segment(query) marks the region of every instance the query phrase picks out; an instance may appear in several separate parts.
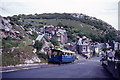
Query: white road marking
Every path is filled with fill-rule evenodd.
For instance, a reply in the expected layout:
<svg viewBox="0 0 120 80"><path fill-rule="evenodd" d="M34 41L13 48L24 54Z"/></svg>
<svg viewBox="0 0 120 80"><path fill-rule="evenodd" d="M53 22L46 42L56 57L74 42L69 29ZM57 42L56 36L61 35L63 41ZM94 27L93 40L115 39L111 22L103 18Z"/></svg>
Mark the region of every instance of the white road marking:
<svg viewBox="0 0 120 80"><path fill-rule="evenodd" d="M79 64L86 64L84 63L76 63Z"/></svg>
<svg viewBox="0 0 120 80"><path fill-rule="evenodd" d="M12 70L0 71L1 72L10 72L14 71L23 70L31 69L40 68L38 67L29 67L31 68L27 68L17 69Z"/></svg>

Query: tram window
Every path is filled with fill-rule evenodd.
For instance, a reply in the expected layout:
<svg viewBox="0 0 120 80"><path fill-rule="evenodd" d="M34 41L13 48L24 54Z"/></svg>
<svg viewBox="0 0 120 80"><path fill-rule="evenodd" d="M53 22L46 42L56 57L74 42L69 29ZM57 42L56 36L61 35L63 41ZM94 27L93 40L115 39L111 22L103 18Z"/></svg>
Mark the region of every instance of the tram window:
<svg viewBox="0 0 120 80"><path fill-rule="evenodd" d="M63 51L62 54L63 55L64 55Z"/></svg>
<svg viewBox="0 0 120 80"><path fill-rule="evenodd" d="M66 54L69 55L69 53Z"/></svg>
<svg viewBox="0 0 120 80"><path fill-rule="evenodd" d="M71 56L71 53L68 54Z"/></svg>
<svg viewBox="0 0 120 80"><path fill-rule="evenodd" d="M59 52L59 55L62 55L62 52Z"/></svg>
<svg viewBox="0 0 120 80"><path fill-rule="evenodd" d="M68 53L68 57L70 54L71 53Z"/></svg>
<svg viewBox="0 0 120 80"><path fill-rule="evenodd" d="M65 55L63 51L62 54L63 55Z"/></svg>
<svg viewBox="0 0 120 80"><path fill-rule="evenodd" d="M65 53L65 56L67 56L67 53Z"/></svg>
<svg viewBox="0 0 120 80"><path fill-rule="evenodd" d="M57 52L53 52L53 55L57 55Z"/></svg>

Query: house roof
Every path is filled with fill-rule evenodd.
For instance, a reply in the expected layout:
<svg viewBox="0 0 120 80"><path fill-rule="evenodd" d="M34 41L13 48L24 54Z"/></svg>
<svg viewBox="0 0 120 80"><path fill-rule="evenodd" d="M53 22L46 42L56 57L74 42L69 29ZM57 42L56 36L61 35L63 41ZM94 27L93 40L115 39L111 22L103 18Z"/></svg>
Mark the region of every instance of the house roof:
<svg viewBox="0 0 120 80"><path fill-rule="evenodd" d="M67 30L65 30L60 29L56 32L59 33L61 33L63 36L66 31Z"/></svg>
<svg viewBox="0 0 120 80"><path fill-rule="evenodd" d="M84 40L81 38L79 38L77 45L90 45L90 42L88 40Z"/></svg>
<svg viewBox="0 0 120 80"><path fill-rule="evenodd" d="M81 45L82 43L82 38L79 38L77 45Z"/></svg>
<svg viewBox="0 0 120 80"><path fill-rule="evenodd" d="M44 34L40 35L35 39L40 41L41 41L41 40L44 36Z"/></svg>
<svg viewBox="0 0 120 80"><path fill-rule="evenodd" d="M70 53L75 54L75 52L69 50L61 49L57 49L59 50L66 53Z"/></svg>

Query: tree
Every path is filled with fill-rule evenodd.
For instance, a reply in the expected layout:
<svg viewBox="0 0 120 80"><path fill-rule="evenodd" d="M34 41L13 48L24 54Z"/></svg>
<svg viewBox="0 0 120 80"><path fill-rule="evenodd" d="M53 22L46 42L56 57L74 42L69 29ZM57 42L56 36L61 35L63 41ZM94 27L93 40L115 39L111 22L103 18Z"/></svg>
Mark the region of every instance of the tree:
<svg viewBox="0 0 120 80"><path fill-rule="evenodd" d="M110 40L115 40L116 36L114 32L110 31L112 32L107 33L105 36L105 37L107 41Z"/></svg>
<svg viewBox="0 0 120 80"><path fill-rule="evenodd" d="M42 46L43 46L44 42L43 40L39 41L37 41L39 40L35 41L34 48L38 49L36 50L41 50Z"/></svg>
<svg viewBox="0 0 120 80"><path fill-rule="evenodd" d="M63 25L60 21L57 26L63 26Z"/></svg>
<svg viewBox="0 0 120 80"><path fill-rule="evenodd" d="M51 42L54 46L59 46L59 41L58 43L57 38L53 38L52 37Z"/></svg>
<svg viewBox="0 0 120 80"><path fill-rule="evenodd" d="M106 38L103 36L99 36L100 38L100 42L102 42L102 43L106 42Z"/></svg>

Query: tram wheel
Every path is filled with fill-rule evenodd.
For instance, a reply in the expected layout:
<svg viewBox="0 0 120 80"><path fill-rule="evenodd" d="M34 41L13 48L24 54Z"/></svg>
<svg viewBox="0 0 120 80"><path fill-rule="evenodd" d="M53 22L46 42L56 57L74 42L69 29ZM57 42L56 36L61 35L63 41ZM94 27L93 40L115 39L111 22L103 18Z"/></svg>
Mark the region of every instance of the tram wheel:
<svg viewBox="0 0 120 80"><path fill-rule="evenodd" d="M60 65L63 63L60 61L59 64Z"/></svg>

